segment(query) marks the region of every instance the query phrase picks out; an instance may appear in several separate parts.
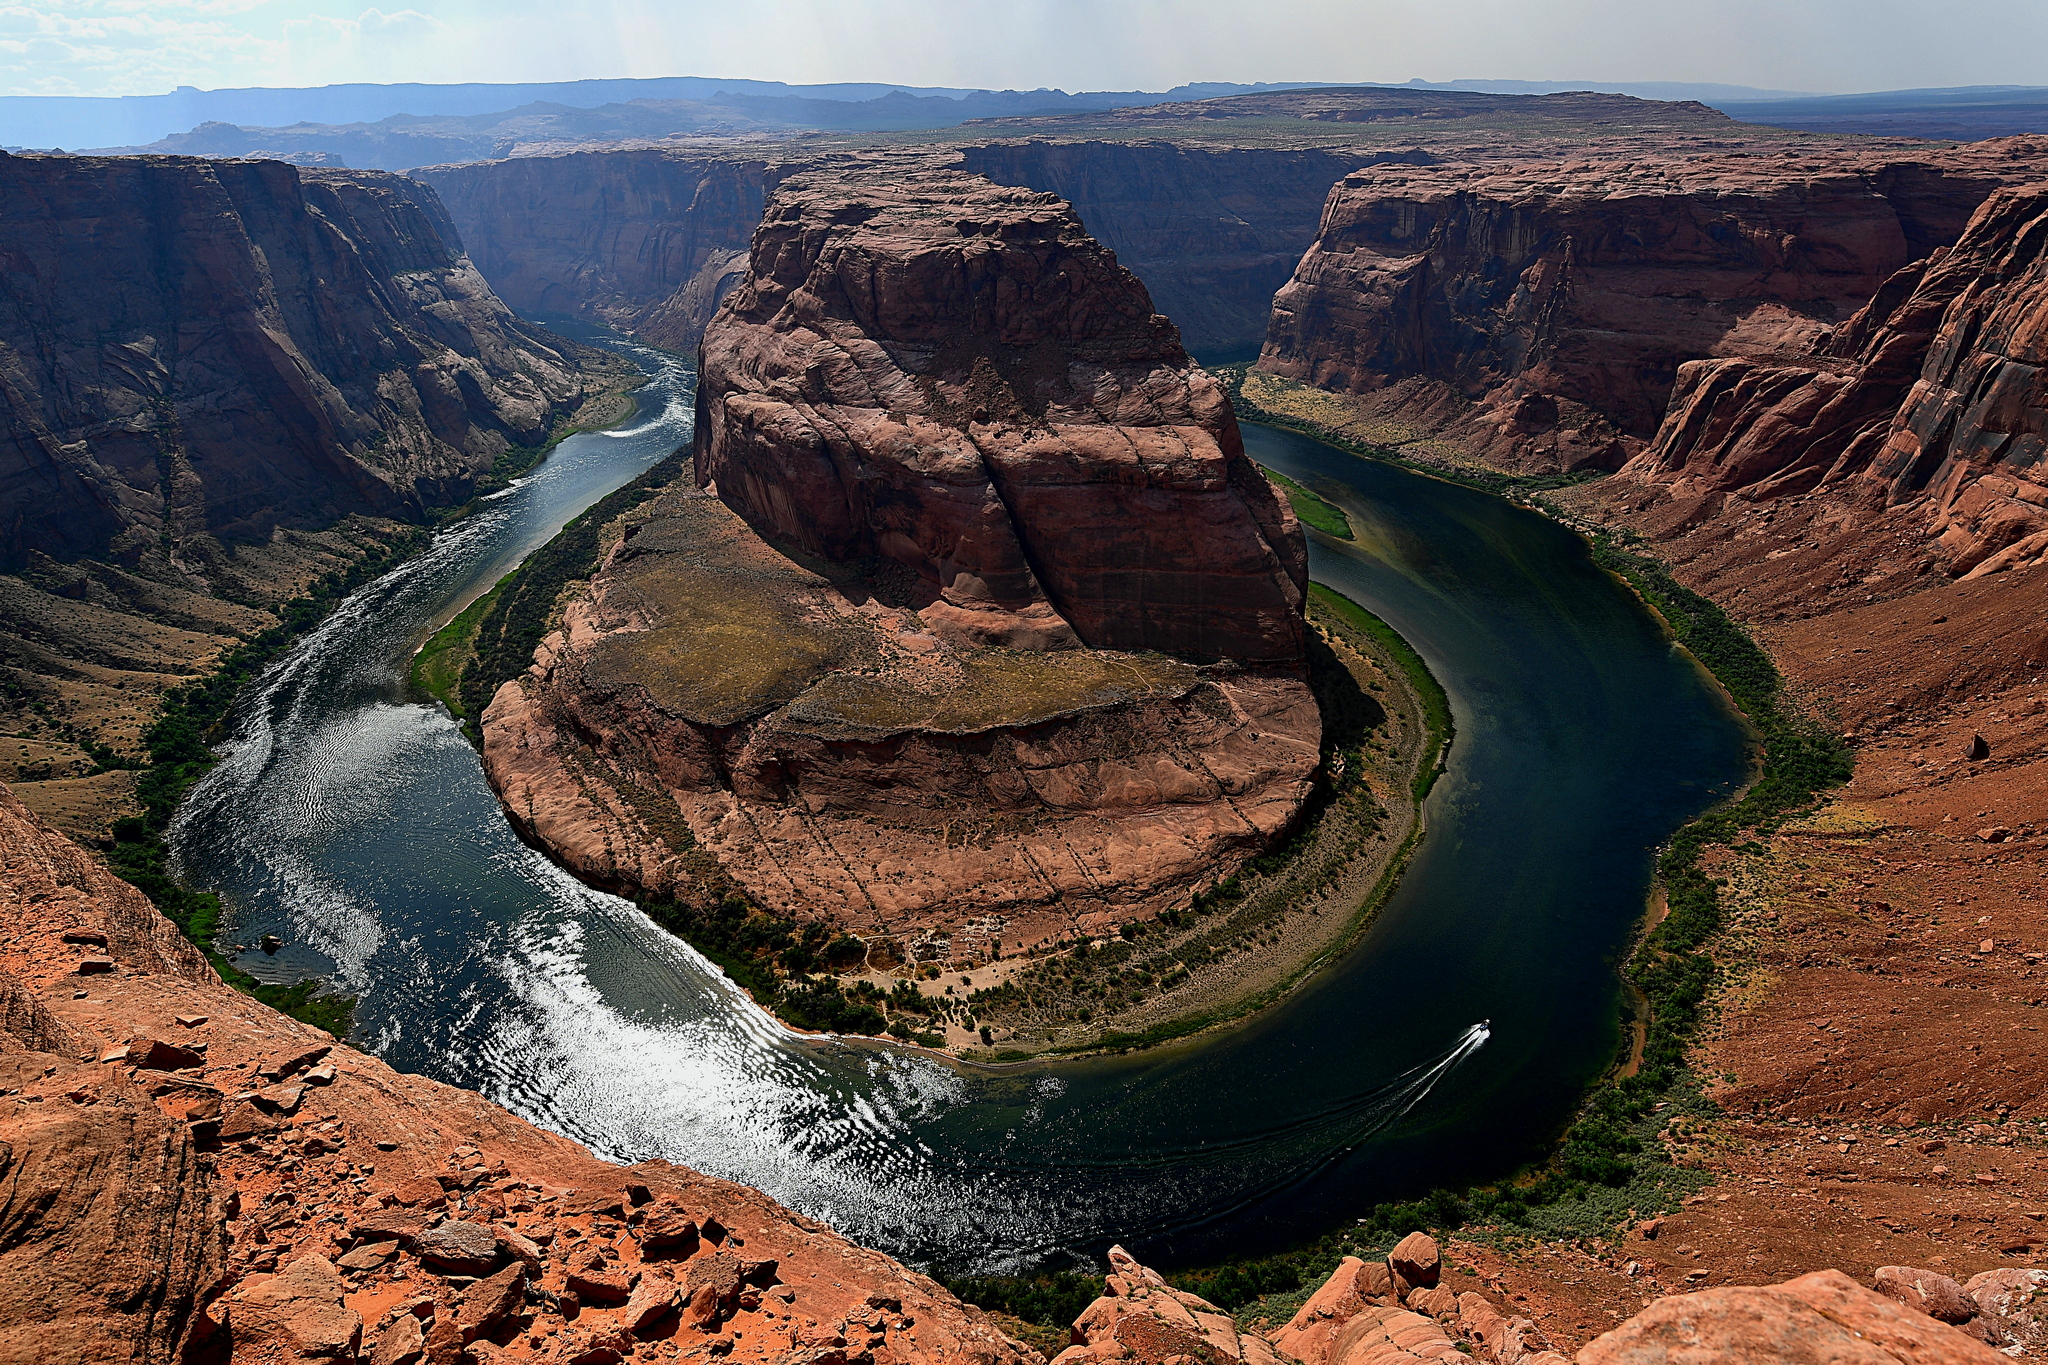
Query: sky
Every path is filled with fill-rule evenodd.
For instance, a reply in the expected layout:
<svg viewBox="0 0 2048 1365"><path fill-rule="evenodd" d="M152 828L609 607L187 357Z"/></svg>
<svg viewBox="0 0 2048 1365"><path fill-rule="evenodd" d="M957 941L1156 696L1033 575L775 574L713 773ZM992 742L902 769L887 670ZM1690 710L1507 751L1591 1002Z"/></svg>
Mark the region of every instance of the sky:
<svg viewBox="0 0 2048 1365"><path fill-rule="evenodd" d="M306 86L348 82L532 81L694 75L810 83L853 81L998 88L1162 89L1187 81L1379 81L1483 79L1711 82L1826 92L1975 84L2048 84L2048 0L1643 0L415 0L368 8L335 0L0 0L0 94L161 94L175 87Z"/></svg>

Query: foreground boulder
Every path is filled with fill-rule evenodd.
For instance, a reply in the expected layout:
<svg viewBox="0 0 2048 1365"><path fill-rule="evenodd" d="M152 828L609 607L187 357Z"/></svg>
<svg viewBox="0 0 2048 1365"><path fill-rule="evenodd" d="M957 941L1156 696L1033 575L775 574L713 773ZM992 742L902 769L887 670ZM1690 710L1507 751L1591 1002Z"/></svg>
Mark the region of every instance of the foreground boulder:
<svg viewBox="0 0 2048 1365"><path fill-rule="evenodd" d="M1087 1362L1131 1361L1141 1365L1162 1365L1169 1361L1199 1362L1203 1365L1279 1365L1282 1358L1263 1338L1240 1334L1230 1316L1197 1295L1170 1288L1157 1273L1141 1265L1119 1246L1110 1250L1111 1272L1105 1281L1105 1294L1086 1309L1073 1325L1071 1337L1074 1344L1054 1358L1054 1365L1083 1365Z"/></svg>
<svg viewBox="0 0 2048 1365"><path fill-rule="evenodd" d="M354 1358L363 1330L362 1317L342 1303L349 1286L333 1265L318 1255L306 1255L275 1276L253 1277L236 1288L224 1302L222 1316L239 1349L252 1353L268 1345L287 1358L314 1360L349 1360Z"/></svg>
<svg viewBox="0 0 2048 1365"><path fill-rule="evenodd" d="M1692 1365L1748 1365L1765 1361L1796 1365L1992 1365L2007 1357L1950 1326L1859 1285L1838 1271L1827 1269L1776 1286L1719 1288L1661 1299L1618 1328L1596 1339L1577 1354L1578 1365L1659 1365L1680 1360Z"/></svg>

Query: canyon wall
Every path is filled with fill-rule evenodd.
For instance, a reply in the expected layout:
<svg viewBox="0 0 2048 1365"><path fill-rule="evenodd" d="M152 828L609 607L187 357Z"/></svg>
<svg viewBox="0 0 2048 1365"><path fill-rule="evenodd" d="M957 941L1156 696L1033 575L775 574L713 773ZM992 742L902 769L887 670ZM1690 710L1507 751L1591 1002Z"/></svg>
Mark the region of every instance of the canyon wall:
<svg viewBox="0 0 2048 1365"><path fill-rule="evenodd" d="M791 155L615 149L416 169L408 174L433 186L447 205L478 268L506 302L523 313L571 315L618 329L656 346L691 353L724 294L744 272L749 242L769 193L804 158Z"/></svg>
<svg viewBox="0 0 2048 1365"><path fill-rule="evenodd" d="M424 168L409 173L440 191L479 268L507 303L527 314L570 314L612 326L669 349L692 351L719 302L744 271L748 244L767 197L784 177L806 168L828 169L848 162L848 153L768 148L735 151L603 150ZM904 166L955 166L1001 184L1054 193L1072 203L1084 223L1149 288L1156 308L1174 319L1191 350L1249 353L1263 336L1270 301L1312 238L1329 188L1344 173L1366 163L1431 161L1423 150L1185 147L1166 142L1004 140L956 148L902 149Z"/></svg>
<svg viewBox="0 0 2048 1365"><path fill-rule="evenodd" d="M1867 486L1887 509L1915 503L1942 568L1951 575L1979 575L2034 563L2048 553L2048 478L2042 470L2048 433L2048 390L2042 378L2048 347L2048 186L1999 192L1984 204L1956 244L1899 273L1856 318L1816 354L1775 365L1748 359L1696 362L1683 368L1668 416L1653 447L1626 471L1632 480L1659 485L1678 501L1732 492L1753 503L1826 488Z"/></svg>
<svg viewBox="0 0 2048 1365"><path fill-rule="evenodd" d="M1361 413L1379 420L1386 443L1435 442L1461 456L1515 471L1617 469L1652 443L1685 362L1719 357L1776 362L1850 344L1834 338L1897 272L1956 240L1975 208L1998 187L2043 175L2048 149L2036 141L2011 140L1962 149L1901 152L1819 147L1670 157L1655 155L1501 166L1377 167L1349 175L1332 192L1317 239L1276 301L1259 369L1353 396Z"/></svg>
<svg viewBox="0 0 2048 1365"><path fill-rule="evenodd" d="M754 238L749 270L704 336L694 474L709 492L673 489L612 529L609 556L523 678L504 684L484 717L485 767L515 823L578 872L603 884L696 900L734 884L778 912L877 934L951 932L973 918L990 939L1065 937L1180 904L1288 827L1319 758L1320 720L1303 678L1305 547L1289 507L1246 459L1217 381L1193 366L1139 283L1087 235L1064 202L950 171L809 173L784 181Z"/></svg>
<svg viewBox="0 0 2048 1365"><path fill-rule="evenodd" d="M322 526L347 513L393 514L456 501L512 446L543 441L553 419L583 395L576 361L561 343L514 319L462 252L459 237L430 189L403 176L167 157L101 158L0 156L0 197L7 269L0 286L0 558L105 556L130 565L161 549L175 561L188 541L266 541L275 528Z"/></svg>

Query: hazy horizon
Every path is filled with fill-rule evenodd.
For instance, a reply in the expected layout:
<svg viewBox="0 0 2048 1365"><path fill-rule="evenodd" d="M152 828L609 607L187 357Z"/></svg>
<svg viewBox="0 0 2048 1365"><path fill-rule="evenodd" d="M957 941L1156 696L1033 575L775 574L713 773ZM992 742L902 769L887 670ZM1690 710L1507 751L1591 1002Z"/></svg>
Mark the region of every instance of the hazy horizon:
<svg viewBox="0 0 2048 1365"><path fill-rule="evenodd" d="M1923 7L1888 0L1728 0L1687 8L1641 6L1628 0L1443 0L1428 13L1384 0L1272 0L1255 15L1222 0L836 0L670 0L590 0L572 10L534 0L425 0L394 10L311 0L19 0L0 4L0 93L19 95L160 95L181 86L294 88L350 83L509 83L684 75L806 83L867 82L982 89L1162 90L1193 81L1376 83L1516 80L1597 84L1683 82L1823 93L1992 84L2047 85L2048 7L2019 0L1958 0L1931 24Z"/></svg>

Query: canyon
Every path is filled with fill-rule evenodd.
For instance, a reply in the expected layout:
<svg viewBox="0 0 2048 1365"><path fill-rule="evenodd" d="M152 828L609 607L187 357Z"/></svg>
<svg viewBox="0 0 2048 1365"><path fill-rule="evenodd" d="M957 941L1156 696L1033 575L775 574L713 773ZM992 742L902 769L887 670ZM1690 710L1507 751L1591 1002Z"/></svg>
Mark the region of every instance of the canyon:
<svg viewBox="0 0 2048 1365"><path fill-rule="evenodd" d="M9 342L9 506L62 512L13 518L8 636L15 676L132 744L152 697L271 624L270 604L401 539L428 508L468 498L620 376L504 306L597 319L702 357L695 446L599 531L600 560L556 605L538 653L481 714L485 768L520 831L596 885L709 906L738 891L764 907L963 963L1124 927L1186 903L1290 828L1327 746L1306 662L1335 637L1303 621L1306 549L1288 504L1247 460L1229 400L1160 310L1219 353L1265 338L1244 390L1264 409L1454 475L1483 474L1584 529L1629 535L1757 633L1807 709L1859 747L1851 783L1818 809L1707 856L1725 905L1710 1023L1691 1061L1713 1109L1673 1112L1652 1143L1698 1183L1682 1202L1588 1238L1415 1237L1347 1259L1281 1321L1221 1311L1121 1253L1059 1360L1354 1365L1474 1356L1502 1365L1773 1358L1967 1362L2034 1353L2048 1113L2031 1031L2040 999L2047 495L2040 480L2048 147L2020 138L1949 149L1794 139L1610 96L1500 102L1294 92L983 129L884 150L617 148L422 171L421 180L230 162L9 157L23 261ZM0 952L11 1307L0 1355L100 1359L614 1360L721 1355L807 1365L1033 1361L1006 1324L756 1192L657 1161L618 1168L471 1095L393 1070L231 991L141 896L9 795L0 822L14 932ZM166 251L193 273L109 272L122 315L150 321L116 344L61 242L90 222L129 263Z"/></svg>
<svg viewBox="0 0 2048 1365"><path fill-rule="evenodd" d="M815 135L798 144L682 138L644 145L592 145L496 160L421 167L409 173L437 188L485 278L515 309L596 319L668 349L691 352L722 295L736 281L765 197L789 174L887 155L907 166L955 167L1009 185L1056 194L1073 204L1085 227L1145 283L1159 311L1175 320L1189 349L1201 356L1249 357L1265 335L1271 299L1313 239L1330 187L1350 171L1378 164L1493 162L1552 157L1563 144L1597 155L1782 146L1798 136L1736 124L1711 109L1609 96L1490 97L1438 91L1392 92L1353 89L1249 95L1125 112L976 120L948 133L898 137L885 149Z"/></svg>
<svg viewBox="0 0 2048 1365"><path fill-rule="evenodd" d="M1305 553L1293 511L1247 460L1221 386L1191 363L1139 283L1088 235L1063 201L944 169L890 175L805 172L781 183L754 237L748 271L703 335L692 489L672 487L608 530L610 552L541 647L533 673L501 685L481 719L485 768L515 823L583 876L645 894L713 904L733 886L766 909L882 941L973 933L962 969L1003 949L1090 934L1184 903L1289 827L1320 758L1321 721L1303 676Z"/></svg>

